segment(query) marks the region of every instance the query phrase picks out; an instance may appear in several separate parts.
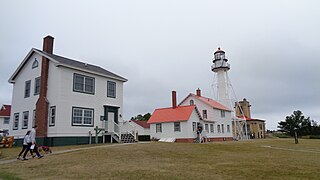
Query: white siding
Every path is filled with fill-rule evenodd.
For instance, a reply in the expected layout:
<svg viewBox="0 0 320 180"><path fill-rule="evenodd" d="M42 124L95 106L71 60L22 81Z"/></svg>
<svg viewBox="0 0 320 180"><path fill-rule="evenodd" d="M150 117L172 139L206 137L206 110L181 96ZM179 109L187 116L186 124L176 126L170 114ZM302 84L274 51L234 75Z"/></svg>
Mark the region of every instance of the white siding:
<svg viewBox="0 0 320 180"><path fill-rule="evenodd" d="M123 132L127 131L131 132L133 131L138 132L138 135L150 135L150 128L144 128L137 124L133 122L127 121L126 120L123 124L123 130L124 130Z"/></svg>
<svg viewBox="0 0 320 180"><path fill-rule="evenodd" d="M202 116L203 116L202 112L204 111L202 110L207 110L207 119L203 119L205 120L201 122L203 124L203 128L205 128L205 124L208 124L209 128L209 132L207 132L207 136L208 138L221 137L232 137L232 125L231 112L229 111L225 111L225 116L223 119L221 116L221 110L213 108L202 101L197 99L197 98L190 96L187 99L181 103L181 105L190 105L190 100L193 100L195 105L196 105L201 115ZM217 128L217 127L219 124L221 128L221 124L225 125L224 126L224 133L218 133ZM211 133L210 130L210 123L213 124L214 124L214 133ZM227 132L227 125L231 126L230 127L230 132Z"/></svg>
<svg viewBox="0 0 320 180"><path fill-rule="evenodd" d="M123 82L81 71L59 66L57 67L53 61L49 62L48 86L47 97L49 104L49 108L52 106L56 106L55 126L48 126L48 137L67 136L87 136L90 130L94 134L95 125L101 128L105 126L101 120L100 122L100 116L104 115L104 105L115 106L119 107L119 122L123 121L120 117L123 113ZM40 77L41 73L41 65L42 57L36 53L34 53L26 64L21 70L15 79L15 83L13 85L13 92L10 125L10 134L15 136L15 138L22 138L28 130L30 130L32 125L33 111L36 107L36 103L38 99L39 95L34 95L35 78ZM76 126L72 126L72 107L77 107L90 108L94 109L94 120L93 127ZM76 92L73 91L73 74L75 73L88 76L95 78L95 95ZM107 80L116 82L116 98L107 98ZM24 111L29 111L29 120L28 129L22 129L22 115ZM31 80L31 92L29 98L24 98L25 81ZM12 130L14 119L14 113L19 113L19 126L18 130ZM39 66L32 70L32 63L35 58L38 58Z"/></svg>
<svg viewBox="0 0 320 180"><path fill-rule="evenodd" d="M100 116L104 116L104 105L107 105L120 107L118 116L121 123L120 113L122 116L123 98L123 82L87 73L72 69L59 66L60 67L55 67L53 63L50 63L49 74L48 87L48 94L49 106L56 106L56 121L55 126L49 127L48 132L48 137L59 136L87 136L90 130L93 134L95 132L94 129L96 125L100 128L104 128L104 122L100 120ZM72 107L77 107L90 108L94 109L94 127L72 126ZM90 94L75 92L73 90L73 79L74 73L75 73L95 78L95 94ZM116 98L111 98L107 97L107 80L111 81L116 82Z"/></svg>
<svg viewBox="0 0 320 180"><path fill-rule="evenodd" d="M41 65L42 57L35 53L29 58L29 60L21 70L15 79L15 83L13 85L13 93L11 111L10 127L9 131L10 135L16 136L14 137L17 138L22 138L26 133L26 132L32 128L32 121L33 111L36 107L35 105L38 99L39 95L34 95L35 78L40 77L41 75ZM25 111L29 111L29 114L28 129L22 129L23 117L23 112ZM24 99L25 83L27 80L31 80L30 97ZM19 125L18 130L12 130L13 128L14 116L15 113L19 113ZM35 58L37 59L39 64L37 68L32 69L32 63L34 62Z"/></svg>
<svg viewBox="0 0 320 180"><path fill-rule="evenodd" d="M172 122L165 123L161 123L162 125L162 132L160 133L161 132L156 133L156 123L150 124L150 132L151 138L159 139L162 138L195 138L196 136L196 132L193 132L192 123L193 122L199 122L199 118L198 115L194 109L188 121L182 121L180 122L181 132L174 132L174 123Z"/></svg>
<svg viewBox="0 0 320 180"><path fill-rule="evenodd" d="M9 129L9 133L11 133L12 129L10 129L10 124L4 124L5 117L6 118L10 118L10 121L8 122L11 122L11 118L10 117L6 117L2 116L0 118L0 130L7 129Z"/></svg>

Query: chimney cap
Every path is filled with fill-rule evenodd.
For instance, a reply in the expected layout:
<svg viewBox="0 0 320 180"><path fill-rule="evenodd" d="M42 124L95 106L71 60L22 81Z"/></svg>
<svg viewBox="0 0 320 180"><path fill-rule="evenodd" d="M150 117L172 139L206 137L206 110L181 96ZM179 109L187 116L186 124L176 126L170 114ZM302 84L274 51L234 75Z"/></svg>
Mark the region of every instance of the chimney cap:
<svg viewBox="0 0 320 180"><path fill-rule="evenodd" d="M54 37L50 35L48 35L43 38L50 38L54 39Z"/></svg>
<svg viewBox="0 0 320 180"><path fill-rule="evenodd" d="M201 91L199 87L196 91L196 95L199 96L201 96Z"/></svg>

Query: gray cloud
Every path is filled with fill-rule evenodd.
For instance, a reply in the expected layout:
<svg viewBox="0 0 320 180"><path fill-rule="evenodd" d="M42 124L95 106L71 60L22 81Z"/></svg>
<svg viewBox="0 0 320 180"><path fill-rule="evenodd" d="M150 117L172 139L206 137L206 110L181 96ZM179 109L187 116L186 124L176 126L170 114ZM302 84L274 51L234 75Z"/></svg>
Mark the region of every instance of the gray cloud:
<svg viewBox="0 0 320 180"><path fill-rule="evenodd" d="M155 108L170 106L171 102L171 90L176 90L178 94L178 99L182 100L187 94L201 88L205 96L214 97L212 86L214 76L210 69L212 62L212 54L219 45L226 51L231 67L229 74L238 99L246 98L252 103L252 116L267 119L267 128L275 129L278 121L282 120L294 110L299 109L313 119L320 121L320 111L319 98L320 86L319 82L320 52L319 42L320 38L320 23L317 19L320 15L318 8L320 3L316 1L301 2L297 1L226 1L151 1L143 0L139 1L87 1L67 2L63 1L45 2L30 1L26 2L3 2L0 8L0 20L1 24L0 35L0 103L11 103L12 87L7 81L29 50L33 47L41 49L43 37L49 34L55 37L54 53L98 65L130 79L125 85L124 99L125 111L124 116L127 120L132 116L141 113L152 112Z"/></svg>

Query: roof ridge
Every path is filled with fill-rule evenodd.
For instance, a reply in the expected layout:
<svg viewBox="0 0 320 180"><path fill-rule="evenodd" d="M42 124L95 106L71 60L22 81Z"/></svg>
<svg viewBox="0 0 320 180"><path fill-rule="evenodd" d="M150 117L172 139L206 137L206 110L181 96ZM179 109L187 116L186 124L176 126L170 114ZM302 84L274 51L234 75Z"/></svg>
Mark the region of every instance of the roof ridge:
<svg viewBox="0 0 320 180"><path fill-rule="evenodd" d="M58 61L60 64L77 68L84 70L91 71L97 73L103 74L109 76L119 79L120 79L123 81L127 81L127 79L108 70L101 67L102 66L92 64L78 60L72 59L68 57L65 57L60 55L47 53L47 52L34 48L32 48L49 57L50 57L56 61Z"/></svg>
<svg viewBox="0 0 320 180"><path fill-rule="evenodd" d="M186 107L193 106L195 107L197 105L178 105L180 106L176 106L176 108L170 107L156 108L155 110L168 109L174 109Z"/></svg>

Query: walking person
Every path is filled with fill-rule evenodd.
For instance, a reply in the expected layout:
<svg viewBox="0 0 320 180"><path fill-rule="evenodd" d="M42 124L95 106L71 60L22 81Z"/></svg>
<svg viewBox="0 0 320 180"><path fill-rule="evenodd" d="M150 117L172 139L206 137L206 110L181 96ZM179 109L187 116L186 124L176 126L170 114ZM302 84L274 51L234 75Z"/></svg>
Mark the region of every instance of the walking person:
<svg viewBox="0 0 320 180"><path fill-rule="evenodd" d="M31 131L27 131L26 135L24 137L23 143L23 147L17 158L19 160L20 160L20 156L21 156L24 151L25 153L25 151L27 148L28 147L29 135ZM34 157L33 152L30 150L31 155Z"/></svg>
<svg viewBox="0 0 320 180"><path fill-rule="evenodd" d="M29 139L27 149L25 152L23 156L23 160L29 160L26 157L27 153L31 148L35 154L36 152L36 156L37 155L39 159L43 157L38 151L38 146L37 146L35 138L36 138L36 131L38 128L38 127L36 124L32 129L29 135Z"/></svg>

